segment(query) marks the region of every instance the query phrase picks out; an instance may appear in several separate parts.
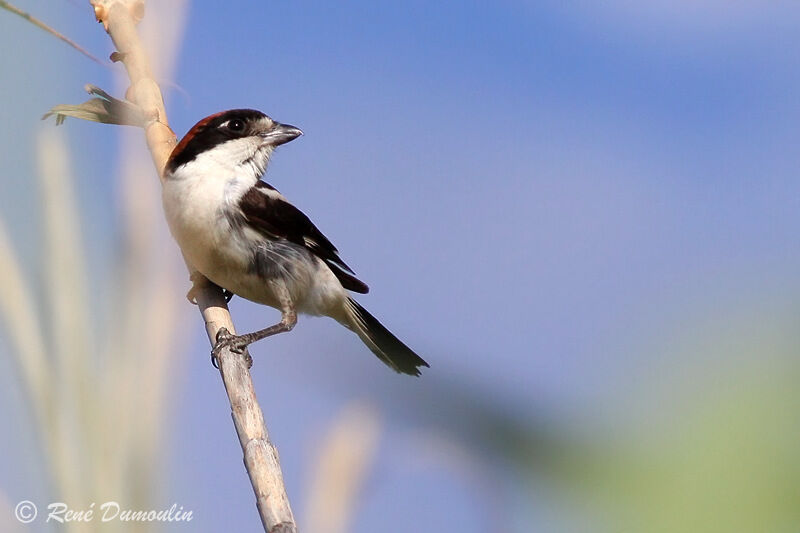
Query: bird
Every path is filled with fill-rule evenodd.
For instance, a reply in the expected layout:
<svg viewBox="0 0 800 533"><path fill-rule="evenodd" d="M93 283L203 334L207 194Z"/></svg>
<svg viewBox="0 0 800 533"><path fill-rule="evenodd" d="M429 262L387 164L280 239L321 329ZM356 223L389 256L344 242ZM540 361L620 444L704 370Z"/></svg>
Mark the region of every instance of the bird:
<svg viewBox="0 0 800 533"><path fill-rule="evenodd" d="M291 331L297 322L298 313L332 318L356 334L379 359L398 373L419 376L421 367L429 367L428 363L395 336L351 296L349 292L367 294L368 287L341 258L337 249L306 215L276 189L262 179L275 148L304 134L296 127L278 122L255 109L232 109L208 116L195 124L174 148L165 166L162 196L164 211L170 231L190 265L206 278L229 293L279 310L282 318L278 323L248 334L234 335L222 327L216 336L212 362L224 347L243 354L252 342L277 334Z"/></svg>

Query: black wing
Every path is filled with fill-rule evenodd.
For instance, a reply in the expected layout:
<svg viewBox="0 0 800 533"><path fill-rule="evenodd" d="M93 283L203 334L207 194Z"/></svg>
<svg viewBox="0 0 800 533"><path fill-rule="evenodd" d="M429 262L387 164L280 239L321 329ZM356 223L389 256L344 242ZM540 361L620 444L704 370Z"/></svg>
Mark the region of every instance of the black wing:
<svg viewBox="0 0 800 533"><path fill-rule="evenodd" d="M305 214L288 202L270 185L260 180L242 196L239 206L248 224L254 229L274 239L284 239L304 247L321 259L329 266L344 288L362 294L369 292L367 285L360 281L350 267L341 259L335 246L322 234Z"/></svg>

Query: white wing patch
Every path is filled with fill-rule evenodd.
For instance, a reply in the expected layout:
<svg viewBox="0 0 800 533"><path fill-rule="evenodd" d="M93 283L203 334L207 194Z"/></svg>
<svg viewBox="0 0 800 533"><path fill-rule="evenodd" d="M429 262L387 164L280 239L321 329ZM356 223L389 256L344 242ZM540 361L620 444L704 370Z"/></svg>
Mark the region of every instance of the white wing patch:
<svg viewBox="0 0 800 533"><path fill-rule="evenodd" d="M257 186L255 189L271 199L276 200L280 200L287 201L285 197L279 192L273 188L264 186Z"/></svg>

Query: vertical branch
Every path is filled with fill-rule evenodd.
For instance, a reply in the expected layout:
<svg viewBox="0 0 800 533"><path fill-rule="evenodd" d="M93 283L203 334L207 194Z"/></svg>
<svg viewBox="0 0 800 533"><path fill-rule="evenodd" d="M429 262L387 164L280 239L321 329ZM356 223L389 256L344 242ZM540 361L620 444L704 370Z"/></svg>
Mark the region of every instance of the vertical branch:
<svg viewBox="0 0 800 533"><path fill-rule="evenodd" d="M219 356L220 371L231 406L233 420L244 455L244 460L256 497L259 512L264 529L270 533L288 533L297 531L283 482L277 451L270 441L261 410L257 401L251 377L244 358L225 349ZM103 23L114 44L132 82L126 97L145 111L151 119L145 127L145 137L154 163L162 181L165 164L176 142L175 135L169 127L160 89L154 80L135 26L144 14L144 0L90 0L98 21ZM220 290L203 281L194 273L191 278L195 282L194 293L205 323L210 342L214 344L218 330L223 327L234 333L232 320Z"/></svg>

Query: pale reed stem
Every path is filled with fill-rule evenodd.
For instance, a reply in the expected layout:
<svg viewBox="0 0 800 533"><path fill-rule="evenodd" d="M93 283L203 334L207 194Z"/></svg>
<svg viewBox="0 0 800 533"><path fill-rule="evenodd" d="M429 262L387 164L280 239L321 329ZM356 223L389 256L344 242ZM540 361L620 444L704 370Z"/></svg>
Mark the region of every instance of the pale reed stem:
<svg viewBox="0 0 800 533"><path fill-rule="evenodd" d="M296 527L283 482L277 451L270 441L261 410L257 402L251 377L244 358L225 349L220 355L220 371L231 406L233 420L244 454L244 460L256 497L258 510L265 530L271 533L296 532ZM169 127L160 89L153 77L135 26L144 14L144 2L140 0L91 0L98 21L102 22L119 53L131 81L127 96L153 118L145 127L145 137L154 163L162 180L165 163L176 142L175 135ZM195 282L197 302L204 319L209 339L213 345L220 327L225 327L231 332L235 331L225 302L220 290L206 283ZM202 281L195 275L192 280Z"/></svg>

